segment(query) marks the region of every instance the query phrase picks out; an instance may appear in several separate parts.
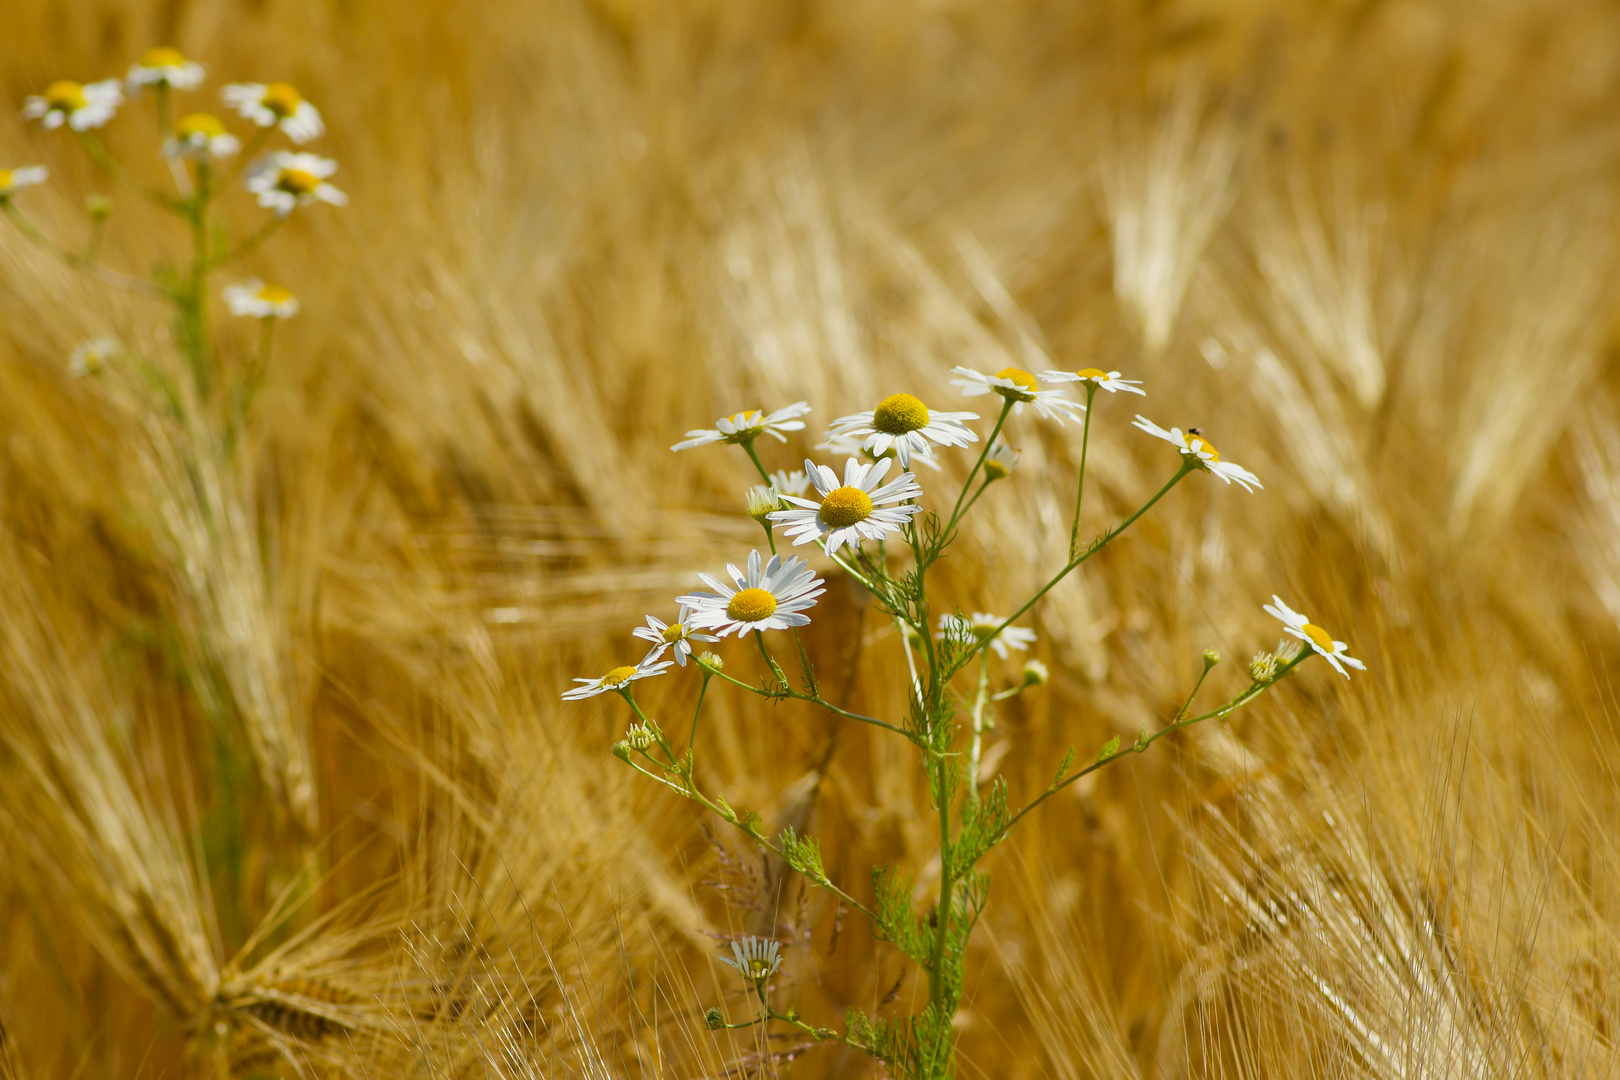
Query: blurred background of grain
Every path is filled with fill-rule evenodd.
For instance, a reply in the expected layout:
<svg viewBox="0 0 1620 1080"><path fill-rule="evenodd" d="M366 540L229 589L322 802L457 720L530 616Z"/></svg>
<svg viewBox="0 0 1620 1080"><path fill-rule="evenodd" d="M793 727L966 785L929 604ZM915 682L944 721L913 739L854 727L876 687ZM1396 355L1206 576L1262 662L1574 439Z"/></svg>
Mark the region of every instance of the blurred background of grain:
<svg viewBox="0 0 1620 1080"><path fill-rule="evenodd" d="M856 1059L702 1031L703 1006L747 1007L712 961L721 932L775 933L793 943L779 988L814 1022L908 1007L925 983L849 918L628 774L605 750L624 725L615 701L563 706L566 680L636 655L628 629L759 539L739 508L750 471L736 451L668 452L681 432L742 408L810 399L812 429L902 388L949 409L948 367L1105 367L1146 380L1145 414L1196 426L1267 483L1254 497L1195 476L1136 533L1054 593L1035 619L1053 683L1002 709L989 751L1021 800L1045 785L1056 758L1173 713L1207 646L1227 654L1214 690L1240 686L1244 658L1279 635L1259 606L1275 591L1345 638L1370 669L1347 685L1318 663L1257 706L1076 786L992 858L993 905L976 938L961 1032L964 1076L1614 1076L1620 1011L1620 884L1613 679L1620 650L1620 416L1614 360L1620 9L1596 2L745 2L10 2L0 16L0 97L12 111L51 80L117 77L144 47L172 43L209 66L204 108L224 81L290 79L324 112L350 207L304 212L245 267L300 294L249 433L196 501L195 434L152 420L113 377L73 380L66 359L79 341L107 335L172 364L164 312L73 275L0 230L0 1073L39 1078L348 1072L371 1076L864 1075ZM929 868L921 785L900 748L801 708L718 695L700 772L735 803L810 829L859 896L873 860ZM945 604L1005 610L1062 558L1078 433L1021 418L1011 425L1025 467L989 495L942 576ZM808 642L860 708L897 714L904 669L895 636L835 579ZM1127 426L1137 401L1100 401L1085 529L1103 528L1156 488L1175 462ZM26 205L55 232L82 237L84 195L105 189L66 136L0 120L0 165L46 162L55 175ZM134 198L116 192L106 259L141 272L182 239ZM137 102L107 128L109 145L157 180L151 114ZM689 708L694 680L666 678L642 695L659 716ZM816 438L767 461L790 468Z"/></svg>

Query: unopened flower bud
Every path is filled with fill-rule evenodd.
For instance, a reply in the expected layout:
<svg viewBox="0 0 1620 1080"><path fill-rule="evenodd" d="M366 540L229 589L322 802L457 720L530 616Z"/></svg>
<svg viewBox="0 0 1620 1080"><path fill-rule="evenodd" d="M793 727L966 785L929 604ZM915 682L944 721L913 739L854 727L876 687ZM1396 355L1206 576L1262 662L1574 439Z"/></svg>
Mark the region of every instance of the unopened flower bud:
<svg viewBox="0 0 1620 1080"><path fill-rule="evenodd" d="M86 210L93 219L103 220L110 216L113 206L111 200L104 195L92 194L87 197L85 201Z"/></svg>
<svg viewBox="0 0 1620 1080"><path fill-rule="evenodd" d="M762 525L769 527L768 515L781 508L779 496L773 486L757 485L748 489L745 498L748 515Z"/></svg>
<svg viewBox="0 0 1620 1080"><path fill-rule="evenodd" d="M724 664L723 659L716 653L712 651L706 651L696 657L698 661L704 667L717 672L723 670Z"/></svg>
<svg viewBox="0 0 1620 1080"><path fill-rule="evenodd" d="M1249 663L1248 669L1252 679L1257 683L1268 683L1274 680L1276 676L1276 658L1272 653L1263 651L1254 656Z"/></svg>
<svg viewBox="0 0 1620 1080"><path fill-rule="evenodd" d="M1023 686L1027 688L1042 685L1049 680L1049 671L1046 665L1037 659L1031 659L1025 662L1023 670Z"/></svg>
<svg viewBox="0 0 1620 1080"><path fill-rule="evenodd" d="M704 1018L706 1026L709 1030L718 1030L724 1027L725 1023L724 1016L721 1010L717 1007L712 1007L705 1011Z"/></svg>
<svg viewBox="0 0 1620 1080"><path fill-rule="evenodd" d="M641 724L636 724L629 727L626 732L624 742L634 749L639 750L645 750L652 746L655 741L653 733L645 726Z"/></svg>
<svg viewBox="0 0 1620 1080"><path fill-rule="evenodd" d="M1203 658L1205 670L1207 671L1217 665L1221 659L1220 653L1212 649L1206 649L1203 653Z"/></svg>
<svg viewBox="0 0 1620 1080"><path fill-rule="evenodd" d="M628 743L622 741L614 744L611 749L612 754L619 759L628 763L631 761L631 749Z"/></svg>

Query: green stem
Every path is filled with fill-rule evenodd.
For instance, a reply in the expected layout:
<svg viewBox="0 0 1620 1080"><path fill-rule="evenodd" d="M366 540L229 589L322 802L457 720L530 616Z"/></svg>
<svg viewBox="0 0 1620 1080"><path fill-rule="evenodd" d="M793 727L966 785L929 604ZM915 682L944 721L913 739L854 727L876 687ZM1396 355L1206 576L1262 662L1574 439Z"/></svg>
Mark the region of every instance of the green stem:
<svg viewBox="0 0 1620 1080"><path fill-rule="evenodd" d="M770 476L760 461L753 446L753 440L749 440L740 444L758 471L764 482L768 486L773 486Z"/></svg>
<svg viewBox="0 0 1620 1080"><path fill-rule="evenodd" d="M268 221L239 245L209 262L208 266L210 270L220 267L249 255L265 242L285 221L286 217L274 214Z"/></svg>
<svg viewBox="0 0 1620 1080"><path fill-rule="evenodd" d="M94 163L115 181L145 198L171 210L182 210L184 205L181 201L148 187L136 180L108 154L105 147L95 135L87 131L76 133Z"/></svg>
<svg viewBox="0 0 1620 1080"><path fill-rule="evenodd" d="M897 733L911 740L911 734L905 729L871 717L844 709L831 703L818 695L807 695L786 687L778 692L772 692L739 680L721 671L713 671L714 675L742 689L762 697L773 698L783 697L812 704L840 716Z"/></svg>
<svg viewBox="0 0 1620 1080"><path fill-rule="evenodd" d="M1094 403L1097 387L1095 383L1087 379L1086 384L1087 391L1086 414L1083 426L1082 445L1082 454L1079 466L1079 474L1069 553L1071 561L1077 552L1080 518L1087 463L1087 454L1089 443L1089 430L1092 418L1092 407Z"/></svg>
<svg viewBox="0 0 1620 1080"><path fill-rule="evenodd" d="M272 127L259 127L238 154L236 166L221 180L219 185L207 193L206 198L211 201L230 188L239 178L276 128Z"/></svg>
<svg viewBox="0 0 1620 1080"><path fill-rule="evenodd" d="M947 526L940 535L942 539L949 535L964 510L962 502L990 451L1015 403L1012 399L1005 399L1004 404L991 433L986 439L982 450L959 493Z"/></svg>
<svg viewBox="0 0 1620 1080"><path fill-rule="evenodd" d="M695 754L695 738L699 720L709 680L715 673L698 661L694 660L698 665L702 673L702 680L699 694L694 711L688 743L688 751Z"/></svg>
<svg viewBox="0 0 1620 1080"><path fill-rule="evenodd" d="M937 753L935 765L940 836L941 877L938 902L935 914L936 932L930 971L930 1000L942 1016L950 1017L955 1011L946 1000L947 974L944 968L946 945L953 913L953 898L955 882L954 869L949 856L951 844L951 804L947 797L949 756Z"/></svg>

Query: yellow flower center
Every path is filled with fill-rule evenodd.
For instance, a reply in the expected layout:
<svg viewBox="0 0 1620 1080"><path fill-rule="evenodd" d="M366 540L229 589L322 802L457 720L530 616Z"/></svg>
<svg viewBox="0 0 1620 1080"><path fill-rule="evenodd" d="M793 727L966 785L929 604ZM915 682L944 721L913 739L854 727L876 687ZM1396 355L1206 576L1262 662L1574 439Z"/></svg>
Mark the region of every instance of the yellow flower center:
<svg viewBox="0 0 1620 1080"><path fill-rule="evenodd" d="M758 588L747 588L740 591L731 598L727 606L727 614L732 619L745 622L757 622L769 618L777 608L776 598L768 591Z"/></svg>
<svg viewBox="0 0 1620 1080"><path fill-rule="evenodd" d="M282 119L293 115L303 100L298 90L288 83L279 82L268 85L260 103L265 108Z"/></svg>
<svg viewBox="0 0 1620 1080"><path fill-rule="evenodd" d="M282 169L277 181L277 188L283 192L297 196L303 196L311 194L322 182L320 178L306 171L294 169Z"/></svg>
<svg viewBox="0 0 1620 1080"><path fill-rule="evenodd" d="M771 965L766 959L759 957L753 957L748 960L749 969L748 976L751 980L758 981L768 977L771 972Z"/></svg>
<svg viewBox="0 0 1620 1080"><path fill-rule="evenodd" d="M1075 373L1081 380L1100 379L1098 380L1107 378L1107 373L1095 368L1086 368Z"/></svg>
<svg viewBox="0 0 1620 1080"><path fill-rule="evenodd" d="M50 85L43 95L49 108L54 111L71 112L87 107L88 103L82 84L69 81L59 81Z"/></svg>
<svg viewBox="0 0 1620 1080"><path fill-rule="evenodd" d="M684 624L676 623L666 627L661 636L666 643L674 643L684 639L686 636L686 629Z"/></svg>
<svg viewBox="0 0 1620 1080"><path fill-rule="evenodd" d="M636 668L632 666L621 666L613 669L603 676L601 681L603 686L612 689L622 686L629 681L636 673Z"/></svg>
<svg viewBox="0 0 1620 1080"><path fill-rule="evenodd" d="M273 284L265 284L259 289L257 294L259 299L271 304L284 304L293 299L293 294L287 288Z"/></svg>
<svg viewBox="0 0 1620 1080"><path fill-rule="evenodd" d="M1036 378L1025 370L1008 367L997 372L995 377L1013 382L1015 388L1001 387L994 388L998 394L1011 400L1022 401L1034 400L1034 394L1039 387Z"/></svg>
<svg viewBox="0 0 1620 1080"><path fill-rule="evenodd" d="M175 68L182 67L186 62L185 57L177 50L170 47L156 47L146 51L139 59L139 66L146 68Z"/></svg>
<svg viewBox="0 0 1620 1080"><path fill-rule="evenodd" d="M1303 631L1318 648L1327 653L1334 653L1333 641L1328 633L1320 627L1307 622L1302 628Z"/></svg>
<svg viewBox="0 0 1620 1080"><path fill-rule="evenodd" d="M985 459L983 468L987 479L992 480L999 480L1009 476L1011 472L1006 461L994 456L990 456Z"/></svg>
<svg viewBox="0 0 1620 1080"><path fill-rule="evenodd" d="M820 518L822 522L835 528L850 526L868 518L874 509L870 495L860 487L844 486L834 490L824 498L820 511Z"/></svg>
<svg viewBox="0 0 1620 1080"><path fill-rule="evenodd" d="M1220 460L1219 452L1202 435L1189 433L1184 436L1184 440L1189 450L1196 452L1201 449L1211 455L1210 460L1216 461Z"/></svg>
<svg viewBox="0 0 1620 1080"><path fill-rule="evenodd" d="M176 136L182 140L189 140L195 136L202 136L209 139L225 134L226 129L224 123L217 117L210 114L194 113L182 117L175 125Z"/></svg>
<svg viewBox="0 0 1620 1080"><path fill-rule="evenodd" d="M10 192L13 182L12 177L13 175L11 170L0 169L0 193Z"/></svg>
<svg viewBox="0 0 1620 1080"><path fill-rule="evenodd" d="M873 427L884 434L899 435L922 429L929 422L929 412L924 403L914 396L902 392L886 397L874 411Z"/></svg>

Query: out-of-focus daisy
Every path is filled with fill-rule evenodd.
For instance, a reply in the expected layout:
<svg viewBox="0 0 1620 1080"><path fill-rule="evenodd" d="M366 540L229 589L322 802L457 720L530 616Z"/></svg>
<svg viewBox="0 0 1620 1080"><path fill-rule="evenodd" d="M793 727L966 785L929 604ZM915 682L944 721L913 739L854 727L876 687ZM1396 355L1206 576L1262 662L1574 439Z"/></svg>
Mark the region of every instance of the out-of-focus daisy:
<svg viewBox="0 0 1620 1080"><path fill-rule="evenodd" d="M843 436L860 439L860 446L879 459L892 447L902 466L909 467L912 456L932 457L931 441L944 446L965 446L979 437L961 421L978 419L977 414L966 412L931 412L921 400L910 394L898 393L884 398L874 410L839 418L828 428L828 437Z"/></svg>
<svg viewBox="0 0 1620 1080"><path fill-rule="evenodd" d="M869 460L895 459L898 455L892 445L880 454L874 453L867 444L867 440L859 436L834 434L829 432L825 437L825 442L816 445L814 449L827 451L834 457L864 457ZM911 460L911 466L922 464L935 471L941 471L943 465L932 456L914 455Z"/></svg>
<svg viewBox="0 0 1620 1080"><path fill-rule="evenodd" d="M1145 396L1145 391L1140 389L1140 381L1122 380L1119 371L1106 372L1095 368L1088 368L1075 372L1058 371L1054 370L1041 372L1041 377L1049 382L1085 382L1110 392L1129 392Z"/></svg>
<svg viewBox="0 0 1620 1080"><path fill-rule="evenodd" d="M164 141L161 152L168 158L183 157L197 159L211 158L217 160L235 155L241 148L240 140L226 130L223 121L211 114L195 113L183 116L175 125L173 135Z"/></svg>
<svg viewBox="0 0 1620 1080"><path fill-rule="evenodd" d="M291 292L282 286L265 283L255 278L243 283L228 286L222 290L222 296L232 315L261 318L289 318L298 313L300 303Z"/></svg>
<svg viewBox="0 0 1620 1080"><path fill-rule="evenodd" d="M247 189L256 194L261 207L270 208L280 217L288 216L295 208L318 200L339 206L346 205L348 199L344 193L324 181L339 168L335 161L304 152L277 151L260 159L252 168L246 180Z"/></svg>
<svg viewBox="0 0 1620 1080"><path fill-rule="evenodd" d="M746 574L730 563L726 569L735 586L728 585L707 574L699 574L700 579L714 590L682 595L675 602L692 607L689 625L696 629L715 630L721 638L733 633L741 634L754 630L784 629L809 623L809 617L803 614L824 591L823 583L801 558L792 557L784 561L774 553L763 566L760 553L754 549L748 558Z"/></svg>
<svg viewBox="0 0 1620 1080"><path fill-rule="evenodd" d="M688 657L692 652L691 641L715 642L719 638L695 629L691 624L691 608L687 605L681 605L676 622L667 624L651 615L646 616L647 625L633 629L633 636L652 642L654 647L643 661L657 659L668 649L673 649L676 663L684 668Z"/></svg>
<svg viewBox="0 0 1620 1080"><path fill-rule="evenodd" d="M780 945L777 941L750 936L731 943L732 957L721 956L721 961L733 967L747 979L756 984L761 984L778 970L781 964Z"/></svg>
<svg viewBox="0 0 1620 1080"><path fill-rule="evenodd" d="M784 444L787 438L781 432L802 430L806 424L797 418L809 413L811 408L807 402L801 401L766 414L761 410L745 411L717 420L717 429L699 429L688 431L686 440L671 447L677 451L717 442L735 445L750 444L761 435L769 434Z"/></svg>
<svg viewBox="0 0 1620 1080"><path fill-rule="evenodd" d="M649 656L636 665L615 667L599 678L593 679L577 678L572 681L582 684L561 694L564 700L578 700L609 692L623 692L631 682L663 673L674 662L668 661L658 661Z"/></svg>
<svg viewBox="0 0 1620 1080"><path fill-rule="evenodd" d="M79 344L70 356L69 374L77 378L98 372L121 351L121 346L116 340L109 338L99 338Z"/></svg>
<svg viewBox="0 0 1620 1080"><path fill-rule="evenodd" d="M962 389L963 396L978 396L992 392L1014 403L1014 413L1021 413L1025 404L1030 404L1040 417L1055 420L1061 425L1065 416L1073 420L1085 412L1085 405L1069 399L1061 390L1041 390L1035 376L1021 369L1005 368L993 375L985 375L969 368L958 366L952 372L964 377L950 381Z"/></svg>
<svg viewBox="0 0 1620 1080"><path fill-rule="evenodd" d="M992 446L984 459L983 466L984 473L987 480L997 480L1005 478L1016 468L1021 458L1021 452L999 439Z"/></svg>
<svg viewBox="0 0 1620 1080"><path fill-rule="evenodd" d="M82 132L101 127L112 118L124 100L119 80L113 79L86 84L60 80L50 85L42 95L31 95L26 99L22 115L24 119L41 119L44 128L54 129L65 124L75 131Z"/></svg>
<svg viewBox="0 0 1620 1080"><path fill-rule="evenodd" d="M806 460L806 472L821 498L818 502L794 496L782 496L797 509L780 510L769 515L770 520L785 527L785 535L795 537L794 546L824 538L829 557L845 544L858 548L864 539L879 539L901 528L921 508L914 504L886 506L919 496L923 492L911 472L904 472L888 485L877 486L890 467L888 459L865 465L855 458L847 459L842 486L833 470Z"/></svg>
<svg viewBox="0 0 1620 1080"><path fill-rule="evenodd" d="M1274 605L1263 605L1264 610L1284 623L1285 632L1303 641L1314 651L1325 658L1339 673L1349 679L1343 664L1360 670L1365 670L1365 665L1360 661L1347 655L1345 642L1333 640L1327 631L1309 621L1306 616L1289 608L1278 596L1273 594Z"/></svg>
<svg viewBox="0 0 1620 1080"><path fill-rule="evenodd" d="M1145 432L1176 445L1184 457L1190 458L1201 468L1214 474L1229 484L1235 482L1252 492L1256 488L1264 487L1254 474L1238 465L1220 460L1220 455L1198 429L1190 428L1184 433L1177 427L1167 431L1138 414L1132 425Z"/></svg>
<svg viewBox="0 0 1620 1080"><path fill-rule="evenodd" d="M1004 620L1002 616L976 611L969 619L953 614L941 614L939 637L971 638L981 641L989 640L989 645L1003 660L1009 656L1009 647L1025 651L1036 639L1036 632L1032 629L1009 626L998 634L994 633Z"/></svg>
<svg viewBox="0 0 1620 1080"><path fill-rule="evenodd" d="M772 488L782 495L802 495L810 488L810 478L805 470L797 470L790 472L786 470L779 470L771 474L770 479Z"/></svg>
<svg viewBox="0 0 1620 1080"><path fill-rule="evenodd" d="M263 128L278 126L295 144L302 144L324 134L324 125L317 109L302 97L296 88L284 81L270 84L245 83L227 85L222 90L222 98L243 116Z"/></svg>
<svg viewBox="0 0 1620 1080"><path fill-rule="evenodd" d="M13 169L0 169L0 200L6 199L19 190L26 187L41 184L48 178L48 169L43 166L29 166Z"/></svg>
<svg viewBox="0 0 1620 1080"><path fill-rule="evenodd" d="M131 92L137 92L143 87L164 84L178 89L191 90L200 85L206 73L201 65L188 59L176 49L169 47L156 47L146 51L129 70L125 80Z"/></svg>

